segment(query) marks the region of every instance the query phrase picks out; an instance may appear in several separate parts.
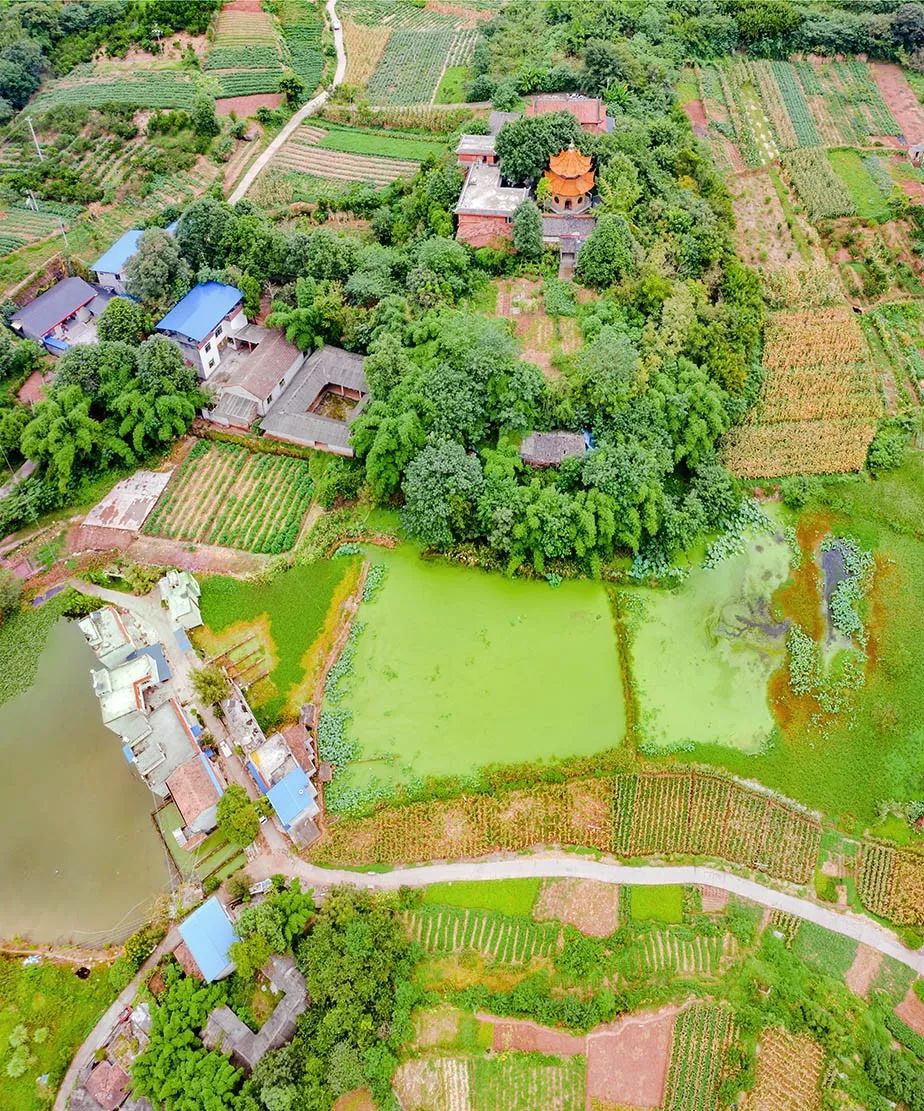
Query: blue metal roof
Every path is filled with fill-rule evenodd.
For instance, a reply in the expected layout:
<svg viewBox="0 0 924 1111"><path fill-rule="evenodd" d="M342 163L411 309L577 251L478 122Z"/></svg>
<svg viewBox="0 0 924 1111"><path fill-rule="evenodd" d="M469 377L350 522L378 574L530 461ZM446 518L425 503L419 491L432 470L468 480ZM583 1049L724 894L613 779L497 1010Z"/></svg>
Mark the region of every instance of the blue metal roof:
<svg viewBox="0 0 924 1111"><path fill-rule="evenodd" d="M316 813L318 808L314 800L314 795L305 771L298 766L268 790L267 797L286 830L306 810L310 808Z"/></svg>
<svg viewBox="0 0 924 1111"><path fill-rule="evenodd" d="M256 766L252 760L248 760L246 764L248 771L253 779L262 795L267 795L269 789L267 785Z"/></svg>
<svg viewBox="0 0 924 1111"><path fill-rule="evenodd" d="M211 763L208 758L204 753L200 752L199 757L219 797L223 796L224 789L218 780L211 766Z"/></svg>
<svg viewBox="0 0 924 1111"><path fill-rule="evenodd" d="M126 659L133 660L146 656L154 662L157 673L156 677L159 682L164 682L171 678L171 674L163 647L159 642L133 651Z"/></svg>
<svg viewBox="0 0 924 1111"><path fill-rule="evenodd" d="M189 339L198 344L204 340L222 320L242 299L242 293L235 287L214 281L208 281L193 288L156 326L157 330L173 332Z"/></svg>
<svg viewBox="0 0 924 1111"><path fill-rule="evenodd" d="M209 983L221 976L231 963L228 953L231 944L239 939L228 916L217 897L213 896L193 912L179 927L180 934L201 972L205 981Z"/></svg>
<svg viewBox="0 0 924 1111"><path fill-rule="evenodd" d="M192 650L192 645L186 632L186 631L181 628L174 628L174 637L179 648L185 652Z"/></svg>
<svg viewBox="0 0 924 1111"><path fill-rule="evenodd" d="M107 273L116 274L120 273L127 262L136 252L139 240L143 232L139 229L129 229L90 267L98 273Z"/></svg>

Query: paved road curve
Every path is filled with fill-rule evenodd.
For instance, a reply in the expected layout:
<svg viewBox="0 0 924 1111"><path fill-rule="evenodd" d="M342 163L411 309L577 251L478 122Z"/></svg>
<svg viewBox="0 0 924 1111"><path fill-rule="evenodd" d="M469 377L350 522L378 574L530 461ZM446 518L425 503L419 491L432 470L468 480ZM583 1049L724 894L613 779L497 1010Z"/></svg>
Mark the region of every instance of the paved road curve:
<svg viewBox="0 0 924 1111"><path fill-rule="evenodd" d="M396 869L386 873L367 873L321 868L288 856L264 855L251 862L247 871L256 878L264 878L278 872L302 879L316 887L342 883L377 890L393 890L405 885L415 887L441 882L519 878L581 878L616 884L630 884L647 886L667 884L700 884L716 887L739 895L761 905L787 913L853 939L897 960L924 976L924 951L911 951L899 942L893 933L866 917L818 904L808 899L778 891L761 883L713 868L700 866L631 866L589 859L571 854L542 853L532 856L488 861L447 863Z"/></svg>
<svg viewBox="0 0 924 1111"><path fill-rule="evenodd" d="M228 198L230 204L235 204L243 198L256 179L301 123L319 109L327 100L330 94L330 90L325 90L301 107L291 118L247 171ZM346 56L340 22L336 14L335 0L327 0L327 9L330 25L333 31L337 60L334 76L330 88L334 88L343 82L346 69Z"/></svg>

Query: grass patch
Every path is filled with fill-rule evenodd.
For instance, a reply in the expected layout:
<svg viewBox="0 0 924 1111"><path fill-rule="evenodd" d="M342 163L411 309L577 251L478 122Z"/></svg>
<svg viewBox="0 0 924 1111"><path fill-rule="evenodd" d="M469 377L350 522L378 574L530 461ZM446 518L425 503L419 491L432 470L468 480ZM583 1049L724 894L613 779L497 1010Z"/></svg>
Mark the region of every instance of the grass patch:
<svg viewBox="0 0 924 1111"><path fill-rule="evenodd" d="M835 149L828 151L828 160L850 195L859 216L881 224L891 218L887 199L871 175L859 153L850 149Z"/></svg>
<svg viewBox="0 0 924 1111"><path fill-rule="evenodd" d="M639 921L644 920L668 923L681 923L683 919L683 888L678 885L661 885L657 886L631 886L630 891L630 908L632 918Z"/></svg>
<svg viewBox="0 0 924 1111"><path fill-rule="evenodd" d="M469 80L471 72L470 67L462 65L463 66L447 66L436 91L435 104L458 104L465 101L465 87Z"/></svg>
<svg viewBox="0 0 924 1111"><path fill-rule="evenodd" d="M452 882L432 885L424 890L423 904L436 904L447 906L488 910L510 915L530 915L542 882L537 878L513 880Z"/></svg>
<svg viewBox="0 0 924 1111"><path fill-rule="evenodd" d="M792 946L794 955L815 969L842 981L856 958L858 943L851 938L831 932L811 922L803 921L798 930Z"/></svg>
<svg viewBox="0 0 924 1111"><path fill-rule="evenodd" d="M21 959L0 958L0 1069L3 1106L23 1111L49 1107L49 1094L56 1090L76 1049L89 1033L116 995L108 981L108 965L95 968L86 980L77 979L73 966L47 963L25 969ZM16 1050L9 1044L10 1035L21 1025L26 1028L27 1036L20 1054L28 1062L24 1074L14 1079L6 1069ZM47 1074L48 1079L44 1086L37 1083L38 1077Z"/></svg>
<svg viewBox="0 0 924 1111"><path fill-rule="evenodd" d="M70 591L64 591L38 608L29 607L16 611L0 624L0 705L31 687L36 678L39 662L51 632L67 604Z"/></svg>
<svg viewBox="0 0 924 1111"><path fill-rule="evenodd" d="M414 135L408 135L380 130L364 130L353 128L340 128L332 127L318 145L323 148L343 152L411 160L418 163L430 155L438 156L446 150L446 144L437 140L431 140Z"/></svg>
<svg viewBox="0 0 924 1111"><path fill-rule="evenodd" d="M871 985L869 994L872 999L875 992L882 992L886 995L892 1006L898 1005L905 997L916 977L914 970L890 956L884 955Z"/></svg>
<svg viewBox="0 0 924 1111"><path fill-rule="evenodd" d="M341 587L350 585L359 571L360 561L356 558L339 558L297 566L278 575L268 583L244 582L227 576L210 576L202 581L201 610L206 629L196 634L197 641L210 657L225 650L248 636L247 628L263 618L268 624L272 667L267 677L251 687L252 704L265 728L280 720L290 706L290 698L301 689L311 669L310 652L323 630L328 612Z"/></svg>

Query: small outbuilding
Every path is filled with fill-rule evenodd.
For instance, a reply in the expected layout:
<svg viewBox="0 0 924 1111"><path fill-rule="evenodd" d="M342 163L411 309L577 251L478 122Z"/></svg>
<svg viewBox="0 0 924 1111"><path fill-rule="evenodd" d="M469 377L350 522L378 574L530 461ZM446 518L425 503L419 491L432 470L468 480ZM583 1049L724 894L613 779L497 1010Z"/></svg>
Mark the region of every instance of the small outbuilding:
<svg viewBox="0 0 924 1111"><path fill-rule="evenodd" d="M469 166L476 163L483 163L494 166L498 160L495 148L496 140L496 135L492 134L482 135L462 134L456 149L457 163L462 166Z"/></svg>
<svg viewBox="0 0 924 1111"><path fill-rule="evenodd" d="M217 897L212 896L184 920L179 927L179 933L195 965L206 984L224 978L235 969L229 955L230 946L239 939L229 916Z"/></svg>
<svg viewBox="0 0 924 1111"><path fill-rule="evenodd" d="M208 419L223 426L247 429L258 418L266 415L270 407L281 395L305 361L305 355L298 347L287 340L283 332L247 325L236 338L245 340L237 352L228 356L226 361L234 364L220 385L216 405L207 413Z"/></svg>
<svg viewBox="0 0 924 1111"><path fill-rule="evenodd" d="M188 570L169 570L158 584L161 599L167 606L171 621L180 628L188 630L202 625L202 621L199 603L201 588L194 576Z"/></svg>
<svg viewBox="0 0 924 1111"><path fill-rule="evenodd" d="M117 1064L104 1059L93 1068L84 1085L86 1093L102 1111L116 1111L126 1100L130 1092L131 1082L127 1073Z"/></svg>
<svg viewBox="0 0 924 1111"><path fill-rule="evenodd" d="M591 98L574 93L565 94L541 94L532 97L527 105L525 114L529 117L538 116L564 111L572 114L585 132L604 133L613 130L614 120L607 115L605 103L600 98Z"/></svg>
<svg viewBox="0 0 924 1111"><path fill-rule="evenodd" d="M500 166L476 162L470 167L454 212L457 218L456 238L474 247L496 246L506 240L512 239L512 228L513 216L520 204L529 197L529 189L525 187L510 187L502 184Z"/></svg>
<svg viewBox="0 0 924 1111"><path fill-rule="evenodd" d="M564 459L583 456L587 449L587 442L583 434L561 431L540 433L532 433L523 440L520 450L520 458L527 465L538 468L560 465Z"/></svg>
<svg viewBox="0 0 924 1111"><path fill-rule="evenodd" d="M69 334L71 329L80 334L78 326L89 322L95 314L93 304L99 296L99 291L81 278L73 276L58 282L15 313L10 320L11 329L22 337L45 343L53 353L59 353L68 347L68 340L75 341L78 336Z"/></svg>
<svg viewBox="0 0 924 1111"><path fill-rule="evenodd" d="M188 839L200 833L209 832L217 826L217 805L225 790L219 771L214 768L204 753L200 753L179 766L166 780L166 785L179 811L184 823L184 831Z"/></svg>
<svg viewBox="0 0 924 1111"><path fill-rule="evenodd" d="M130 229L123 234L105 253L92 264L91 269L96 273L99 284L114 293L123 294L125 290L125 271L128 263L137 251L139 241L143 233L142 229Z"/></svg>

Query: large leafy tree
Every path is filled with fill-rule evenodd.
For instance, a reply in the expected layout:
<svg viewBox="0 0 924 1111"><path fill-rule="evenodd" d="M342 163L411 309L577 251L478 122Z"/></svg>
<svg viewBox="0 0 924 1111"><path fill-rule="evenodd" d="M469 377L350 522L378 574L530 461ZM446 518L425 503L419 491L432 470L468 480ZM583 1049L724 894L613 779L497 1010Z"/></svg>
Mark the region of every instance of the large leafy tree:
<svg viewBox="0 0 924 1111"><path fill-rule="evenodd" d="M128 298L117 297L109 302L99 319L97 326L98 338L103 341L118 341L135 345L139 344L149 336L152 329L150 316L140 304Z"/></svg>
<svg viewBox="0 0 924 1111"><path fill-rule="evenodd" d="M147 309L158 312L164 311L171 303L188 291L191 283L191 272L189 266L181 256L177 241L169 233L159 228L149 228L139 239L136 251L126 266L126 289L134 297L138 298Z"/></svg>
<svg viewBox="0 0 924 1111"><path fill-rule="evenodd" d="M219 830L234 844L245 847L251 844L256 838L259 832L259 817L255 806L249 799L243 787L236 783L228 786L218 803L217 810L217 822Z"/></svg>
<svg viewBox="0 0 924 1111"><path fill-rule="evenodd" d="M534 260L541 257L543 249L543 235L542 220L538 207L534 201L527 199L518 206L514 214L512 229L514 247L518 254L527 259Z"/></svg>
<svg viewBox="0 0 924 1111"><path fill-rule="evenodd" d="M558 112L542 116L526 117L504 124L497 136L496 149L505 178L516 183L532 183L547 169L550 157L567 148L572 143L580 148L584 135L574 116L568 112Z"/></svg>
<svg viewBox="0 0 924 1111"><path fill-rule="evenodd" d="M578 277L587 284L601 288L612 286L627 276L632 276L637 272L641 257L641 250L625 217L614 213L607 213L599 217L593 231L584 244L578 256L576 271Z"/></svg>
<svg viewBox="0 0 924 1111"><path fill-rule="evenodd" d="M476 507L483 485L482 467L477 456L468 454L459 443L445 441L429 444L407 467L403 485L405 497L404 521L409 531L426 545L445 547L475 535Z"/></svg>

